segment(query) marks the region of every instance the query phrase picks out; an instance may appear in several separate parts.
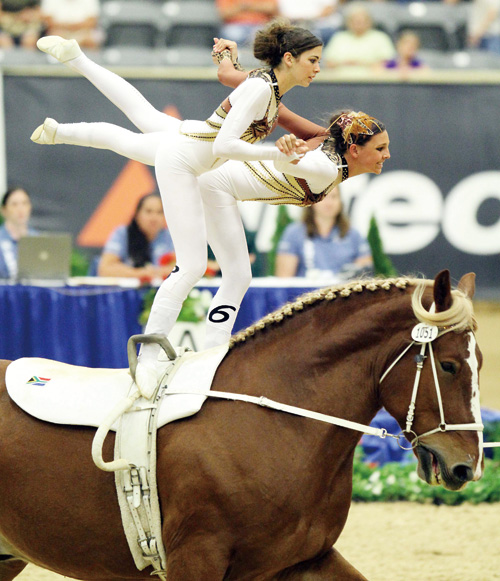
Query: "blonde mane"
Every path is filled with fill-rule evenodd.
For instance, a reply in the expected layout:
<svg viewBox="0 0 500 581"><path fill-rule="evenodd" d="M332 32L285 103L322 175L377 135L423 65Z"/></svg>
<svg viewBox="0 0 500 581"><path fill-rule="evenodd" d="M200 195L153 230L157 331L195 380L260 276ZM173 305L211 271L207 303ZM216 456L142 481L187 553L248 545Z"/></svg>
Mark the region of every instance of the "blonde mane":
<svg viewBox="0 0 500 581"><path fill-rule="evenodd" d="M278 324L287 317L291 317L305 308L318 302L334 300L338 297L347 298L353 293L359 293L366 291L390 290L393 286L399 289L405 289L409 286L416 286L412 299L412 307L418 320L425 323L440 326L440 327L454 325L457 332L466 328L475 329L472 302L462 291L452 290L453 303L450 309L439 313L431 313L422 306L422 297L426 288L433 285L434 281L407 277L387 279L379 278L357 280L342 284L313 291L305 294L264 317L254 324L231 337L229 344L230 348L272 325Z"/></svg>
<svg viewBox="0 0 500 581"><path fill-rule="evenodd" d="M477 325L474 314L472 301L465 293L457 289L451 291L452 299L452 304L450 308L444 311L437 313L425 309L422 304L422 296L427 286L431 285L433 281L420 281L412 296L412 307L416 317L420 322L441 327L448 327L453 326L455 331L460 332L468 329L475 330Z"/></svg>

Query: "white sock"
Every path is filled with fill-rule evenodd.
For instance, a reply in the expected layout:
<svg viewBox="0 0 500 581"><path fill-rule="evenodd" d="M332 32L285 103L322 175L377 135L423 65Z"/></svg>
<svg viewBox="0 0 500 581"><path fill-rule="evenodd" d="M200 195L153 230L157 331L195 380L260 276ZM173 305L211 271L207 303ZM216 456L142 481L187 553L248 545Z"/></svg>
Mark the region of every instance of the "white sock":
<svg viewBox="0 0 500 581"><path fill-rule="evenodd" d="M145 334L162 334L168 336L176 321L182 307L183 303L169 298L164 297L159 300L155 300L147 323L145 329ZM147 365L156 365L161 346L157 344L142 344L139 355L141 362Z"/></svg>
<svg viewBox="0 0 500 581"><path fill-rule="evenodd" d="M239 309L240 305L232 301L226 300L222 297L215 296L207 316L205 341L204 348L207 349L227 343L230 338Z"/></svg>

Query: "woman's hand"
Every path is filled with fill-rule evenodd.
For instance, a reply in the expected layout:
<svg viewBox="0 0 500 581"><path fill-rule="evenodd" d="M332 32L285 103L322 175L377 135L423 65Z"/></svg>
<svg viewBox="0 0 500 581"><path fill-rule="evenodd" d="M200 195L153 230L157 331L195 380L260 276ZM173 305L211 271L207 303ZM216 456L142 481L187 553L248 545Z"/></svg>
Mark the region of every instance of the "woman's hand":
<svg viewBox="0 0 500 581"><path fill-rule="evenodd" d="M222 52L223 50L228 49L231 53L231 58L233 63L237 62L238 55L238 51L237 42L229 40L215 37L214 39L213 52L218 53Z"/></svg>
<svg viewBox="0 0 500 581"><path fill-rule="evenodd" d="M287 134L278 139L275 143L276 147L283 153L289 156L295 153L296 154L302 156L308 151L309 151L307 143L303 140L298 138L293 134Z"/></svg>

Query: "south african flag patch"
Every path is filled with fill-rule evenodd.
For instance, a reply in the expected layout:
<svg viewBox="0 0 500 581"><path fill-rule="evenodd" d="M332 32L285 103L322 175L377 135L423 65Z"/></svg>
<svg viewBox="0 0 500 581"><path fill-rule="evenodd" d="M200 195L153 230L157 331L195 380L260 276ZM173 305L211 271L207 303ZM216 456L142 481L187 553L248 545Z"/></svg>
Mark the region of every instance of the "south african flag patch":
<svg viewBox="0 0 500 581"><path fill-rule="evenodd" d="M45 378L38 376L34 376L27 381L27 385L38 386L42 387L46 385L50 380L50 378Z"/></svg>

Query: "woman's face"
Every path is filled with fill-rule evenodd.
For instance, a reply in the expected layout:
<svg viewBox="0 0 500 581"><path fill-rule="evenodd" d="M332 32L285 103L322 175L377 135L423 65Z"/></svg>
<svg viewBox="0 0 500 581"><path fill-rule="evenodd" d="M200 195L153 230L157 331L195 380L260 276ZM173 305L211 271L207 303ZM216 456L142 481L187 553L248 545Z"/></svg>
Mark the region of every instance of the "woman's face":
<svg viewBox="0 0 500 581"><path fill-rule="evenodd" d="M155 196L152 196L144 200L136 216L136 221L139 227L149 240L154 240L158 234L166 225L161 199Z"/></svg>
<svg viewBox="0 0 500 581"><path fill-rule="evenodd" d="M383 168L383 165L386 160L390 158L389 145L389 137L387 131L383 131L383 132L376 134L364 145L356 145L357 159L365 172L370 173L380 174Z"/></svg>
<svg viewBox="0 0 500 581"><path fill-rule="evenodd" d="M315 77L320 71L320 61L322 54L322 46L319 46L302 53L293 60L292 69L297 85L305 87L308 87Z"/></svg>
<svg viewBox="0 0 500 581"><path fill-rule="evenodd" d="M419 38L415 35L406 34L399 39L397 43L397 51L401 58L410 59L416 56L419 49Z"/></svg>
<svg viewBox="0 0 500 581"><path fill-rule="evenodd" d="M347 19L346 24L347 28L356 36L361 36L372 28L372 22L370 14L364 10L357 10L351 13Z"/></svg>
<svg viewBox="0 0 500 581"><path fill-rule="evenodd" d="M32 208L30 199L27 193L23 189L19 189L12 192L7 199L6 205L2 207L2 214L6 223L16 226L26 226L30 218Z"/></svg>
<svg viewBox="0 0 500 581"><path fill-rule="evenodd" d="M312 206L313 211L316 217L321 217L330 219L335 220L340 213L342 209L342 205L339 188L335 187L322 201Z"/></svg>

